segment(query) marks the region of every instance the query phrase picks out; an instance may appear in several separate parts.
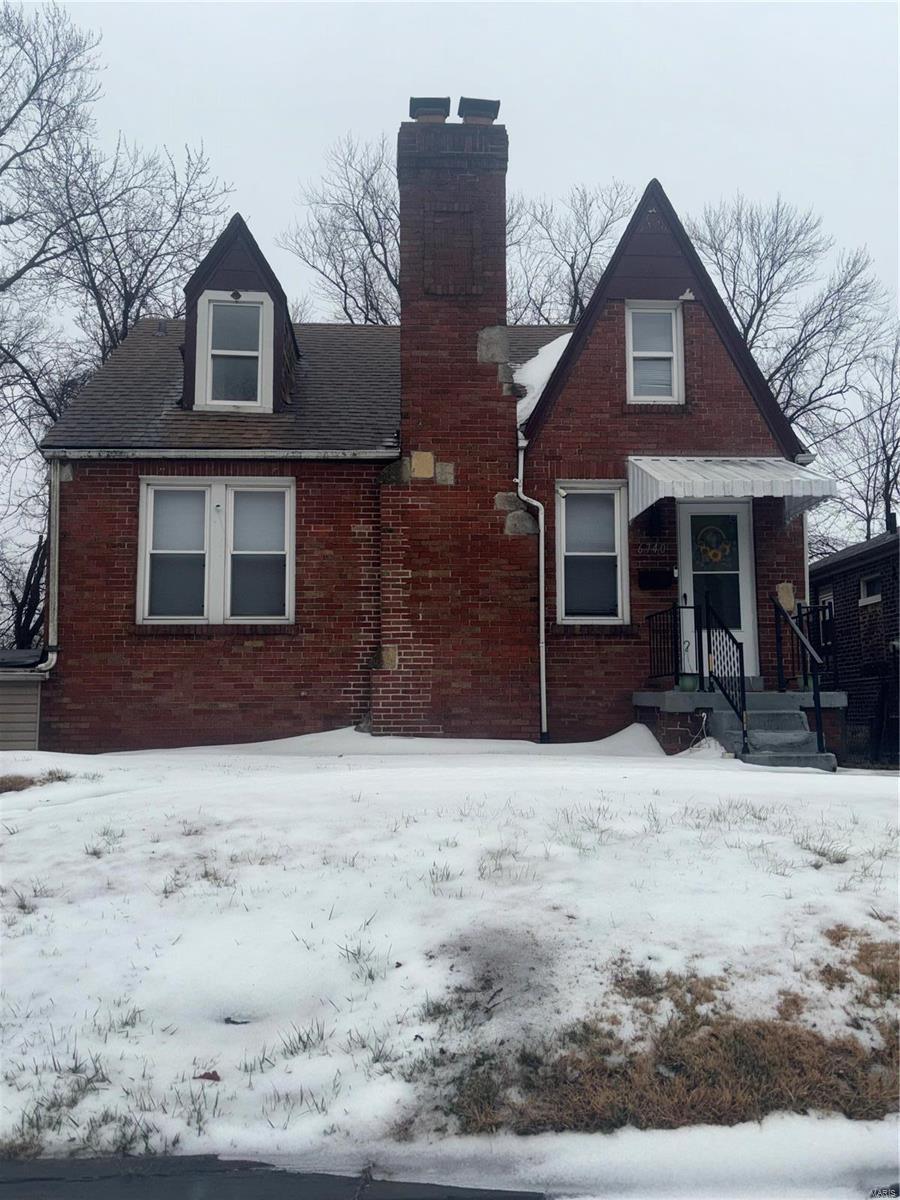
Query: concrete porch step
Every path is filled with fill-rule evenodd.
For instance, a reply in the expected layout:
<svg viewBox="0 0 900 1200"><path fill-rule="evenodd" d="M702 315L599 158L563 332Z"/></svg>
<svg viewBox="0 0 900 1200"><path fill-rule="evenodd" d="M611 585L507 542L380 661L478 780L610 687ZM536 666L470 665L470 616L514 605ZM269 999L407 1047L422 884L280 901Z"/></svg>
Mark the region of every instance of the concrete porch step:
<svg viewBox="0 0 900 1200"><path fill-rule="evenodd" d="M778 767L809 768L833 772L837 770L837 763L834 754L828 752L822 753L800 753L751 751L748 755L740 755L741 760L749 764L770 767Z"/></svg>
<svg viewBox="0 0 900 1200"><path fill-rule="evenodd" d="M807 729L779 730L766 729L758 730L751 727L748 730L748 742L755 749L773 751L781 749L815 750L817 746L816 736Z"/></svg>

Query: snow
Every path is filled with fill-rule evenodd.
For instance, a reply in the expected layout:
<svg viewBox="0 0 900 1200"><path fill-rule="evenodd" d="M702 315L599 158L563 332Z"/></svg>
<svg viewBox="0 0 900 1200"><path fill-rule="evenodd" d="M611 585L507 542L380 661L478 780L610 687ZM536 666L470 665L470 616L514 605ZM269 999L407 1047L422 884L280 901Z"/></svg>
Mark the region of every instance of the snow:
<svg viewBox="0 0 900 1200"><path fill-rule="evenodd" d="M541 348L536 356L515 369L514 376L515 382L526 387L526 394L517 403L517 422L520 427L532 413L549 379L571 338L571 333L567 333L553 340Z"/></svg>
<svg viewBox="0 0 900 1200"><path fill-rule="evenodd" d="M651 968L723 976L737 1016L772 1016L782 989L801 991L808 1001L802 1020L825 1034L848 1033L849 988L822 985L816 968L832 952L823 932L839 921L883 940L896 909L896 776L750 768L709 742L684 755L666 758L642 725L600 742L576 745L370 737L348 729L269 743L97 756L21 752L0 754L0 775L69 771L73 778L3 795L2 1134L72 1076L66 1065L98 1055L106 1075L45 1136L45 1153L66 1153L82 1145L93 1117L96 1149L109 1148L110 1112L139 1115L157 1148L177 1136L180 1151L258 1156L308 1170L355 1170L374 1162L376 1174L485 1186L530 1187L571 1196L859 1196L896 1179L896 1130L892 1122L852 1122L836 1116L773 1115L759 1125L590 1135L460 1137L425 1131L406 1144L391 1135L397 1120L435 1103L424 1082L408 1082L403 1069L440 1035L424 1007L489 972L503 996L485 1027L456 1034L451 1050L561 1028L592 1012L616 1013L623 1031L638 1030L635 1009L612 988L609 964L623 953ZM847 847L847 862L819 864L797 844L805 834ZM299 1030L311 1043L294 1054L285 1045ZM214 1070L221 1082L195 1078Z"/></svg>

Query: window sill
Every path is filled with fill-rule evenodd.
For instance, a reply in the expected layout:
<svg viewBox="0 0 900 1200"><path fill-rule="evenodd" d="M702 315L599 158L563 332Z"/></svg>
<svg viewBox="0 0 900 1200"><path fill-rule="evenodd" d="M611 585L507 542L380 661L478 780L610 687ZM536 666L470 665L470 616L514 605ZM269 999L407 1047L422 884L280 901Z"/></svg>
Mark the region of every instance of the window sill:
<svg viewBox="0 0 900 1200"><path fill-rule="evenodd" d="M134 623L131 632L140 637L239 638L296 634L298 627L296 622L249 624L232 623L222 624L168 623L164 624Z"/></svg>
<svg viewBox="0 0 900 1200"><path fill-rule="evenodd" d="M653 400L643 398L639 399L630 399L626 400L626 409L643 409L654 410L662 408L685 410L687 405L683 399L667 399Z"/></svg>
<svg viewBox="0 0 900 1200"><path fill-rule="evenodd" d="M584 621L567 620L565 621L555 621L550 627L549 633L551 637L561 637L574 636L607 639L612 638L628 640L640 640L640 628L632 623L607 623Z"/></svg>
<svg viewBox="0 0 900 1200"><path fill-rule="evenodd" d="M883 602L881 594L875 596L860 598L858 602L860 608Z"/></svg>

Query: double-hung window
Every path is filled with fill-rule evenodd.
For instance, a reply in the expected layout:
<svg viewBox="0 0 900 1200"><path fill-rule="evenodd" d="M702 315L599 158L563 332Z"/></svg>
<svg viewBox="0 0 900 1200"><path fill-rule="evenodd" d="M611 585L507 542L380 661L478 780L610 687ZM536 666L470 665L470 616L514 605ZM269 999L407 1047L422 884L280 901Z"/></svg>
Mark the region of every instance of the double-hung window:
<svg viewBox="0 0 900 1200"><path fill-rule="evenodd" d="M630 302L626 307L627 397L629 403L683 404L683 364L681 307L678 303L670 304L662 302Z"/></svg>
<svg viewBox="0 0 900 1200"><path fill-rule="evenodd" d="M197 322L197 356L194 408L233 411L272 411L272 357L273 301L266 293L206 291L199 299Z"/></svg>
<svg viewBox="0 0 900 1200"><path fill-rule="evenodd" d="M283 623L293 619L294 593L294 493L292 481L264 480L192 480L162 479L142 481L137 617L143 623Z"/></svg>
<svg viewBox="0 0 900 1200"><path fill-rule="evenodd" d="M881 600L882 578L881 573L875 573L861 577L860 582L860 594L859 605L863 606L880 602Z"/></svg>
<svg viewBox="0 0 900 1200"><path fill-rule="evenodd" d="M625 624L629 621L628 600L627 521L625 485L617 482L588 482L575 481L557 484L557 618L560 623Z"/></svg>

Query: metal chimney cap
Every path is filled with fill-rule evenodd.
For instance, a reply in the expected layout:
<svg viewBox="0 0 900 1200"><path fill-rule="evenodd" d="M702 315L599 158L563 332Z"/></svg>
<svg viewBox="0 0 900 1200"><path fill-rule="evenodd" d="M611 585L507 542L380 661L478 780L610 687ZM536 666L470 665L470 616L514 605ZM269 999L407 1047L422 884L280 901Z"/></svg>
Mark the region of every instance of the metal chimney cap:
<svg viewBox="0 0 900 1200"><path fill-rule="evenodd" d="M450 97L411 97L409 104L409 117L415 121L436 122L441 122L445 121L450 111Z"/></svg>
<svg viewBox="0 0 900 1200"><path fill-rule="evenodd" d="M500 107L500 101L479 98L461 97L458 106L458 115L463 119L464 123L481 124L492 124L498 116Z"/></svg>

